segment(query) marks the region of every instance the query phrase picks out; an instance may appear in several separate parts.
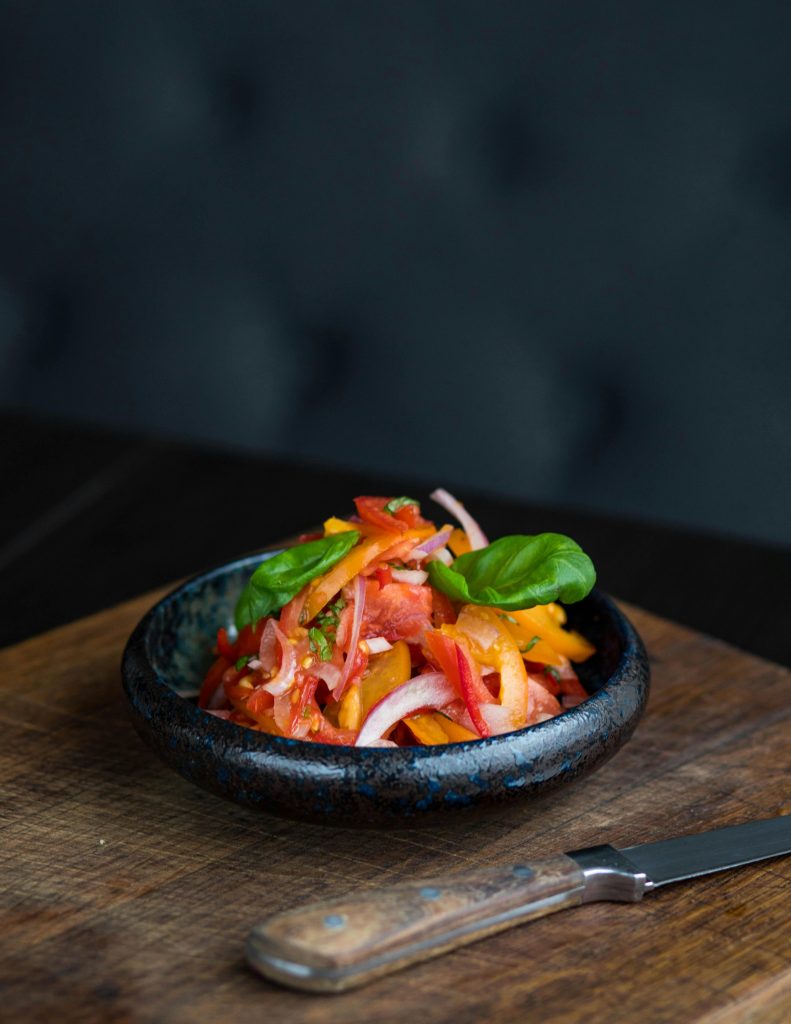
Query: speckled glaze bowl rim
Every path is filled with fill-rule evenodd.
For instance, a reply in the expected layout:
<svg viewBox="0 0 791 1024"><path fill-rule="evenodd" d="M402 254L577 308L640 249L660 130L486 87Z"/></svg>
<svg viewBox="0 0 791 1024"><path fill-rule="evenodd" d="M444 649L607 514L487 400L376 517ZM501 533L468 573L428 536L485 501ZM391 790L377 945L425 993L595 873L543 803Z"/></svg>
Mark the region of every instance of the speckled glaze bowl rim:
<svg viewBox="0 0 791 1024"><path fill-rule="evenodd" d="M317 758L359 763L373 758L381 763L434 758L446 762L451 754L478 751L482 754L512 744L519 739L540 733L547 738L556 733L559 739L571 731L589 715L593 705L603 704L621 684L635 684L628 669L636 660L646 666L642 682L643 694L635 721L639 718L647 699L648 683L647 659L642 641L634 627L609 596L596 587L584 601L596 603L608 613L620 632L623 646L617 665L601 687L580 704L551 719L513 731L485 738L427 746L380 748L330 744L278 736L246 728L209 714L176 691L151 663L149 643L152 629L162 609L185 593L224 575L249 567L251 572L262 560L278 553L285 546L279 546L241 557L196 574L174 588L153 605L140 620L127 641L122 660L122 681L127 698L134 711L142 712L137 690L141 684L161 688L157 696L165 701L176 717L176 722L167 722L167 728L198 726L225 746L245 747L247 751L282 753L299 750L301 758L313 751ZM212 638L207 635L207 648Z"/></svg>

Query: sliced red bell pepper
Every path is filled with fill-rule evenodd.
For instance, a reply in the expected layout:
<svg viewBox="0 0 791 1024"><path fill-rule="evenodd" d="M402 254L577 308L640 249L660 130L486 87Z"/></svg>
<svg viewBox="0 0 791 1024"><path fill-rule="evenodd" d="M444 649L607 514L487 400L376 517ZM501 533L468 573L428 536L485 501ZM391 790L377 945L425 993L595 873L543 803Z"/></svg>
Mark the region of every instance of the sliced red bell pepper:
<svg viewBox="0 0 791 1024"><path fill-rule="evenodd" d="M208 671L201 686L198 697L198 706L205 709L217 688L222 682L222 676L231 663L229 660L221 656L217 658Z"/></svg>
<svg viewBox="0 0 791 1024"><path fill-rule="evenodd" d="M238 656L236 653L236 645L230 642L226 628L220 628L217 632L216 648L219 655L231 662L235 661Z"/></svg>
<svg viewBox="0 0 791 1024"><path fill-rule="evenodd" d="M492 703L493 699L481 678L480 672L468 651L462 651L462 646L451 638L437 631L428 631L425 636L426 643L433 660L455 687L457 692L463 699L473 722L483 737L490 735L489 729L479 710L480 703ZM463 676L460 662L465 663Z"/></svg>
<svg viewBox="0 0 791 1024"><path fill-rule="evenodd" d="M456 643L456 655L460 690L474 725L482 737L490 736L490 729L480 710L480 697L476 684L482 685L488 694L488 690L482 682L479 671L471 656L463 650L462 645Z"/></svg>
<svg viewBox="0 0 791 1024"><path fill-rule="evenodd" d="M381 565L376 567L375 572L380 590L388 584L392 583L393 580L391 567L386 565Z"/></svg>

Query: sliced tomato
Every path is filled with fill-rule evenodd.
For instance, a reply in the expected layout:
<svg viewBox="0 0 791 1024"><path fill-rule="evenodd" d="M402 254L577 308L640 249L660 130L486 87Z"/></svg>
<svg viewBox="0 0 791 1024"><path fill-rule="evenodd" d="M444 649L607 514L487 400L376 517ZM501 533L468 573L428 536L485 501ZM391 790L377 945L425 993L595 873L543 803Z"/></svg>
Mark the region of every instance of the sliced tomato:
<svg viewBox="0 0 791 1024"><path fill-rule="evenodd" d="M297 734L298 726L303 723L305 719L313 717L314 711L318 710L315 700L315 694L319 679L298 671L297 676L297 684L299 696L296 702L292 705L289 731L291 735Z"/></svg>
<svg viewBox="0 0 791 1024"><path fill-rule="evenodd" d="M384 506L393 499L387 497L359 496L353 499L358 512L361 519L382 530L393 533L400 533L406 531L409 527L409 523L393 514L384 511Z"/></svg>
<svg viewBox="0 0 791 1024"><path fill-rule="evenodd" d="M256 717L266 712L271 712L274 705L274 696L262 686L258 686L251 692L246 705L246 710L252 717Z"/></svg>
<svg viewBox="0 0 791 1024"><path fill-rule="evenodd" d="M563 709L557 699L543 684L546 677L542 675L538 680L528 675L530 715L529 713L527 724L533 724L546 716L554 717L560 714Z"/></svg>
<svg viewBox="0 0 791 1024"><path fill-rule="evenodd" d="M412 642L419 642L426 631L431 629L432 597L430 588L423 585L391 582L380 588L377 582L369 580L366 584L366 599L363 624L363 636L384 636L391 644L402 639Z"/></svg>
<svg viewBox="0 0 791 1024"><path fill-rule="evenodd" d="M432 599L432 618L434 626L438 627L443 624L452 624L456 622L457 617L455 609L449 598L442 592L431 587Z"/></svg>
<svg viewBox="0 0 791 1024"><path fill-rule="evenodd" d="M321 715L319 729L315 732L311 734L311 738L316 741L336 745L353 746L357 735L357 731L334 726L324 715Z"/></svg>
<svg viewBox="0 0 791 1024"><path fill-rule="evenodd" d="M430 521L422 517L418 503L411 503L403 506L393 513L394 517L405 523L411 529L419 528L424 526L431 525Z"/></svg>

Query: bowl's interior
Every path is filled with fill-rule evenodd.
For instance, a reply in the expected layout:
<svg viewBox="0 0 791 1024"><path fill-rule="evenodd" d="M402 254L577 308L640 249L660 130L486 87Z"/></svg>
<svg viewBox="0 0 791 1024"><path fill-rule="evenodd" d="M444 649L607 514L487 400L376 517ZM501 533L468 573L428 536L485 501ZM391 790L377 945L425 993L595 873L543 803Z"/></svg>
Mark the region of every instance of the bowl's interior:
<svg viewBox="0 0 791 1024"><path fill-rule="evenodd" d="M194 697L214 656L212 652L217 629L223 627L232 631L235 604L249 576L262 559L277 552L267 552L242 559L195 579L155 609L155 616L146 634L146 653L159 680L187 699ZM582 683L591 695L601 688L615 671L623 651L623 638L613 631L611 619L590 609L584 604L568 607L569 625L580 630L596 647L597 653L578 669Z"/></svg>

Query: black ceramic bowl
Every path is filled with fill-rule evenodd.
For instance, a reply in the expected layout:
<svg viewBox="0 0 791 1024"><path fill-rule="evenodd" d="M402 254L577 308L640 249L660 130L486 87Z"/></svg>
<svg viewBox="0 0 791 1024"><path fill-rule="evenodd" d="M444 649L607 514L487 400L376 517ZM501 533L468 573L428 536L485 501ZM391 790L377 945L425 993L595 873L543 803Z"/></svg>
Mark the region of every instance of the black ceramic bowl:
<svg viewBox="0 0 791 1024"><path fill-rule="evenodd" d="M646 703L650 676L644 647L632 625L608 597L596 590L579 604L568 606L569 622L595 644L598 652L580 668L581 679L592 696L580 705L541 724L489 739L432 747L386 748L341 747L277 737L249 730L207 714L176 691L198 687L212 659L211 650L217 627L232 623L235 601L251 571L273 551L241 559L194 577L161 600L142 619L127 642L122 665L123 684L136 730L163 760L189 780L238 803L274 814L340 826L409 826L525 799L576 779L605 762L630 737Z"/></svg>

